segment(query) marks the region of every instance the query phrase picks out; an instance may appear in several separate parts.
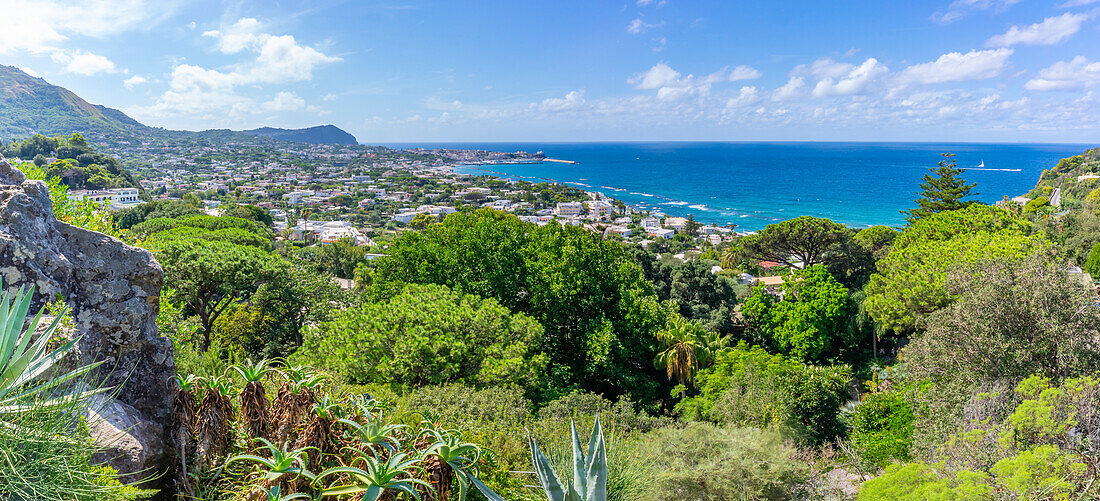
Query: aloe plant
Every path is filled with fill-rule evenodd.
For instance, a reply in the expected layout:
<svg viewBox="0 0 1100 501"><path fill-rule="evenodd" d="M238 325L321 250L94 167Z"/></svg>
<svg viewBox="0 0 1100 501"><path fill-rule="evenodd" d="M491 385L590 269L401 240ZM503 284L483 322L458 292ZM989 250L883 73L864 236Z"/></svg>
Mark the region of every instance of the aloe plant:
<svg viewBox="0 0 1100 501"><path fill-rule="evenodd" d="M48 343L67 313L67 309L61 312L37 339L32 339L42 316L41 309L30 323L27 329L23 329L29 310L34 290L33 286L29 288L20 287L16 292L6 292L0 295L0 416L22 414L29 409L63 405L110 389L104 388L61 396L45 397L67 383L78 380L103 362L99 362L79 367L64 374L53 376L44 381L36 380L47 373L75 346L77 339L71 340L47 353ZM4 286L0 280L0 290Z"/></svg>
<svg viewBox="0 0 1100 501"><path fill-rule="evenodd" d="M432 489L427 482L414 477L413 468L420 460L416 458L408 459L407 453L398 453L384 461L361 454L352 462L353 466L336 467L325 470L317 476L318 481L333 475L346 479L346 484L327 487L321 491L323 496L340 496L362 494L362 501L377 501L385 491L405 494L419 501L420 496L416 489L416 485Z"/></svg>
<svg viewBox="0 0 1100 501"><path fill-rule="evenodd" d="M453 474L459 484L459 501L465 501L470 483L490 501L504 501L501 497L477 478L478 472L476 464L481 457L482 451L476 444L463 442L458 432L449 430L440 430L430 425L421 432L426 437L431 437L435 441L422 453L429 459L433 458L441 464L445 464L448 468L443 468L442 474ZM445 490L436 486L437 491L445 491L449 492L450 478L442 480ZM439 498L443 499L447 497L440 492Z"/></svg>
<svg viewBox="0 0 1100 501"><path fill-rule="evenodd" d="M376 417L370 416L363 424L353 420L341 418L337 421L347 427L351 434L373 450L376 447L380 447L390 453L396 452L400 444L395 434L407 426L399 424L386 424L380 416Z"/></svg>
<svg viewBox="0 0 1100 501"><path fill-rule="evenodd" d="M278 481L285 476L292 477L302 476L314 481L316 477L304 467L308 462L308 448L290 450L285 446L281 449L264 438L254 439L261 444L266 453L267 457L248 454L235 455L227 460L226 465L240 461L248 461L258 463L263 466L262 479L269 482Z"/></svg>
<svg viewBox="0 0 1100 501"><path fill-rule="evenodd" d="M607 501L607 463L605 441L597 414L585 454L575 424L571 422L573 451L573 481L563 486L561 481L555 472L552 463L540 450L535 439L531 438L530 443L534 468L547 497L548 501Z"/></svg>

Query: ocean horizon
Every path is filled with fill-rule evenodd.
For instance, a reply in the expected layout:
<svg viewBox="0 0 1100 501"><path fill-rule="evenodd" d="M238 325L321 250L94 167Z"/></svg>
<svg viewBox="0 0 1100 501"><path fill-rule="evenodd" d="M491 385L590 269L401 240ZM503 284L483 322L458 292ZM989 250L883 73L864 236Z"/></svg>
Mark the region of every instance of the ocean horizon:
<svg viewBox="0 0 1100 501"><path fill-rule="evenodd" d="M678 216L693 214L699 222L737 226L738 231L757 231L769 224L803 215L824 217L855 227L904 224L903 210L911 208L920 190L921 177L941 159L940 153L954 153L958 166L967 170L962 177L977 184L975 199L988 204L1025 193L1034 186L1042 170L1053 167L1062 158L1077 154L1095 145L1044 143L819 142L571 142L384 143L393 148L441 148L544 152L547 157L578 162L574 164L555 163L457 166L455 172L524 180L560 182L615 198L637 208Z"/></svg>

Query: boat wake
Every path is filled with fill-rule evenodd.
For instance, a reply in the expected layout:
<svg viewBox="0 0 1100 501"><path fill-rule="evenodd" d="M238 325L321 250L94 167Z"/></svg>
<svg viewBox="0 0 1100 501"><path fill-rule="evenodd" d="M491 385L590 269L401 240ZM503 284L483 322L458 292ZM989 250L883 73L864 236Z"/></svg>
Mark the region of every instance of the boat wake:
<svg viewBox="0 0 1100 501"><path fill-rule="evenodd" d="M965 170L987 171L991 171L1012 172L1021 172L1021 169L1012 169L982 168L978 168L970 168Z"/></svg>

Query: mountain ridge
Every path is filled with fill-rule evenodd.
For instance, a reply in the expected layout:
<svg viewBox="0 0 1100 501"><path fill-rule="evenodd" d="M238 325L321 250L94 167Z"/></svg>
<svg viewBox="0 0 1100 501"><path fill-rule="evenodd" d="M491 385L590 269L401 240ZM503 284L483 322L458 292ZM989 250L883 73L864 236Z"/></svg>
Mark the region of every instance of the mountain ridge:
<svg viewBox="0 0 1100 501"><path fill-rule="evenodd" d="M223 135L227 129L209 129L201 131L172 130L145 125L118 109L90 103L66 88L52 84L41 78L32 76L17 67L0 65L0 140L8 141L24 139L33 135L62 136L78 132L94 140L107 141L169 136L173 138L214 137ZM264 137L278 140L316 144L358 144L354 136L334 125L329 124L298 129L283 129L267 127L243 131L227 131L235 134Z"/></svg>

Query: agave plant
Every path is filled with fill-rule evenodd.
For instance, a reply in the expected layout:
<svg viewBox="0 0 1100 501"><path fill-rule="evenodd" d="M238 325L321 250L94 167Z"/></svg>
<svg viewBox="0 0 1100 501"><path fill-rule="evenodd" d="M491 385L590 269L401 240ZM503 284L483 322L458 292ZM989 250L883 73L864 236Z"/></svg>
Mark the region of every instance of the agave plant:
<svg viewBox="0 0 1100 501"><path fill-rule="evenodd" d="M417 486L432 488L427 482L413 477L412 472L413 466L420 461L416 458L408 459L408 453L398 453L385 460L381 461L369 455L361 454L353 461L352 466L335 467L327 470L318 475L318 480L332 476L341 476L348 480L342 485L331 486L322 490L322 496L340 496L361 494L361 501L377 501L388 490L406 494L420 501L420 496L416 489Z"/></svg>
<svg viewBox="0 0 1100 501"><path fill-rule="evenodd" d="M534 468L547 497L548 501L607 501L607 463L605 443L598 415L597 414L593 427L586 453L582 450L582 444L576 429L575 423L571 423L572 433L574 477L572 482L563 486L550 461L540 450L535 439L530 439Z"/></svg>
<svg viewBox="0 0 1100 501"><path fill-rule="evenodd" d="M24 330L34 290L33 286L29 288L20 287L15 293L7 292L0 295L0 420L6 415L22 414L32 408L59 407L110 389L102 388L56 396L59 388L84 376L103 362L98 362L80 367L61 375L53 375L45 381L36 381L39 377L49 373L54 367L75 345L78 339L73 339L48 352L48 344L68 310L63 310L37 339L32 339L42 317L41 309ZM0 290L4 286L0 280Z"/></svg>
<svg viewBox="0 0 1100 501"><path fill-rule="evenodd" d="M481 450L476 444L463 442L459 433L448 430L440 430L432 426L424 429L422 433L435 440L424 452L424 469L435 493L435 499L442 501L449 500L452 484L452 477L458 480L459 488L459 501L465 501L471 483L490 501L504 500L477 478L477 469L476 464L481 455Z"/></svg>
<svg viewBox="0 0 1100 501"><path fill-rule="evenodd" d="M286 446L280 448L263 438L255 439L271 457L262 457L257 455L247 454L235 455L227 461L226 466L232 463L240 461L248 461L260 464L264 469L262 477L266 482L271 483L304 477L312 481L317 477L306 468L309 460L308 449L300 449L288 450Z"/></svg>
<svg viewBox="0 0 1100 501"><path fill-rule="evenodd" d="M240 414L246 429L250 437L255 438L269 437L271 431L270 412L270 406L262 380L271 370L268 360L261 360L255 363L249 358L247 363L230 367L244 380L244 386L240 394L241 403Z"/></svg>

